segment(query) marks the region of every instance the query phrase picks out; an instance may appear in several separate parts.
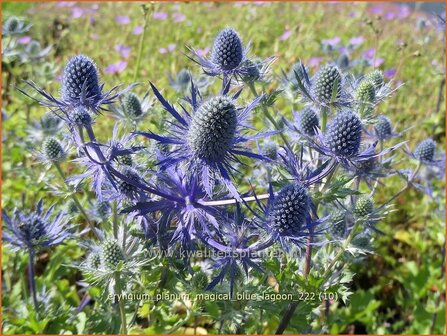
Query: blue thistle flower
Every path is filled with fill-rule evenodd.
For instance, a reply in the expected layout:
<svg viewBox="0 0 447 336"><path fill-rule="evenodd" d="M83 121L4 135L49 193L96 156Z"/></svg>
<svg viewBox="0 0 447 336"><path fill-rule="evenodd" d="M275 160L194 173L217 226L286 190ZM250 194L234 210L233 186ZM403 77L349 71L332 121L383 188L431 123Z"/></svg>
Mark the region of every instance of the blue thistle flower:
<svg viewBox="0 0 447 336"><path fill-rule="evenodd" d="M253 136L246 136L241 134L247 127L244 122L253 108L258 104L262 96L257 98L245 108L240 108L235 105L234 98L223 96L214 97L203 103L199 101L200 97L193 84L192 89L192 98L187 100L191 105L193 112L192 116L184 110L183 115L164 99L158 90L151 84L155 94L164 107L175 119L170 131L170 136L162 136L149 132L140 132L136 133L164 144L171 144L174 148L159 164L162 169L185 162L189 173L201 176L201 183L210 197L213 193L213 189L216 180L224 184L235 198L240 199L239 194L230 179L231 173L234 169L232 162L240 162L237 156L242 156L269 161L267 157L247 151L243 146L245 142L267 136L276 132L261 133Z"/></svg>
<svg viewBox="0 0 447 336"><path fill-rule="evenodd" d="M392 137L393 133L391 122L388 117L382 115L377 118L377 121L374 127L375 133L378 139L383 140L385 140L391 137Z"/></svg>
<svg viewBox="0 0 447 336"><path fill-rule="evenodd" d="M434 162L436 144L435 143L432 139L426 139L424 140L418 144L414 152L414 155L419 161L424 162Z"/></svg>
<svg viewBox="0 0 447 336"><path fill-rule="evenodd" d="M299 184L290 184L280 190L280 191L274 199L269 211L269 219L274 230L281 236L290 236L294 237L299 235L306 223L307 217L309 213L310 205L309 197L305 188Z"/></svg>
<svg viewBox="0 0 447 336"><path fill-rule="evenodd" d="M262 273L265 272L256 261L261 257L258 252L268 247L273 243L270 240L266 241L262 241L261 237L257 230L253 230L254 226L246 220L245 216L238 203L236 209L233 215L229 215L220 221L218 234L213 235L209 232L205 232L201 233L201 239L210 247L217 252L218 257L214 259L214 268L221 270L218 274L208 285L204 290L210 290L223 281L225 276L229 275L230 285L230 296L233 294L237 278L244 274L248 277L248 272L250 268L254 269Z"/></svg>
<svg viewBox="0 0 447 336"><path fill-rule="evenodd" d="M349 110L345 110L338 113L328 124L325 135L318 134L319 143L315 142L311 143L311 147L318 151L321 155L329 157L334 161L342 164L347 169L357 172L357 168L360 162L376 157L382 156L393 151L404 144L403 142L384 149L376 154L375 149L377 145L377 141L369 145L362 145L362 124L358 116Z"/></svg>
<svg viewBox="0 0 447 336"><path fill-rule="evenodd" d="M249 49L249 44L247 47L243 48L242 42L237 32L229 27L220 31L215 38L213 45L210 59L208 60L199 55L193 48L188 47L193 55L190 59L202 67L205 73L210 76L224 75L223 87L226 87L231 76L241 78L250 74L253 74L254 66L247 61L247 53ZM270 57L257 63L258 67L266 63L270 63L275 57Z"/></svg>
<svg viewBox="0 0 447 336"><path fill-rule="evenodd" d="M432 139L428 138L420 142L416 147L413 153L410 153L410 156L422 163L426 165L438 168L445 169L445 155L441 156L438 159L436 156L436 143Z"/></svg>
<svg viewBox="0 0 447 336"><path fill-rule="evenodd" d="M343 158L349 158L357 155L359 152L361 142L362 130L362 125L360 120L353 112L345 111L337 114L328 124L324 140L325 144L335 156Z"/></svg>
<svg viewBox="0 0 447 336"><path fill-rule="evenodd" d="M244 55L244 51L242 46L242 42L237 32L230 28L228 28L220 31L216 37L213 46L211 54L211 61L219 66L222 70L233 70L242 62Z"/></svg>
<svg viewBox="0 0 447 336"><path fill-rule="evenodd" d="M134 213L138 216L152 215L159 218L156 220L159 233L166 233L173 221L177 223L176 229L170 233L170 244L180 242L183 249L188 249L192 247L192 238L196 236L197 231L209 231L208 224L211 224L216 230L219 226L215 216L219 215L214 208L201 203L206 194L194 175L187 175L181 168L171 167L164 171L157 173L157 182L153 184L152 188L156 190L158 198L139 201L134 205L123 210L124 213ZM154 215L159 213L159 217Z"/></svg>
<svg viewBox="0 0 447 336"><path fill-rule="evenodd" d="M304 134L308 136L312 136L316 135L319 128L319 119L317 113L310 107L306 107L298 113L294 113L295 121L297 125L298 130Z"/></svg>
<svg viewBox="0 0 447 336"><path fill-rule="evenodd" d="M70 227L67 223L67 219L64 213L60 212L53 216L54 205L44 212L42 199L37 204L35 212L29 213L25 213L19 210L15 210L13 217L9 217L5 210L2 211L2 219L4 224L3 229L3 240L7 242L13 246L13 250L24 249L30 251L35 251L39 249L58 245L71 236L70 231Z"/></svg>
<svg viewBox="0 0 447 336"><path fill-rule="evenodd" d="M103 84L99 84L99 76L97 68L93 60L86 56L82 55L78 55L71 58L67 63L64 69L62 80L61 95L59 99L46 92L31 81L24 81L34 90L44 98L41 100L32 97L27 93L20 89L20 92L44 106L49 108L67 122L71 124L71 114L74 109L81 108L97 113L101 110L106 110L105 106L113 104L115 99L135 86L136 84L131 85L121 91L117 92L117 85L107 92L103 92Z"/></svg>
<svg viewBox="0 0 447 336"><path fill-rule="evenodd" d="M63 101L67 102L68 105L77 106L94 107L98 105L99 101L102 97L98 71L96 65L93 60L83 55L79 55L70 59L65 66L62 79L61 97Z"/></svg>
<svg viewBox="0 0 447 336"><path fill-rule="evenodd" d="M304 238L318 234L322 231L314 229L326 220L329 216L319 219L314 211L315 207L309 195L305 184L298 182L292 184L286 185L275 195L270 185L269 196L267 205L262 204L257 198L256 204L261 211L260 215L257 211L251 210L261 222L261 226L267 233L269 238L266 242L261 244L261 246L267 245L276 242L286 251L290 251L290 247L294 245L300 248L303 247ZM312 220L311 214L318 219Z"/></svg>

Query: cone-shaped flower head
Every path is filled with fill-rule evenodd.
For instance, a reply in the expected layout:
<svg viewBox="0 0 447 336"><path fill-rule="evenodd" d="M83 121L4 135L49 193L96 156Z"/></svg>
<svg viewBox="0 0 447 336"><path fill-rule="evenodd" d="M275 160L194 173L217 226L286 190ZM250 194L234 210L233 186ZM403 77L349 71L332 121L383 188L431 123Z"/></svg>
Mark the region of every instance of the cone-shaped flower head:
<svg viewBox="0 0 447 336"><path fill-rule="evenodd" d="M382 71L378 70L374 70L366 75L365 78L365 79L370 81L375 85L376 89L377 89L383 86L384 84L384 76Z"/></svg>
<svg viewBox="0 0 447 336"><path fill-rule="evenodd" d="M96 204L96 211L97 215L101 218L106 218L110 215L111 209L111 208L109 203L105 201L101 201Z"/></svg>
<svg viewBox="0 0 447 336"><path fill-rule="evenodd" d="M220 31L216 37L213 45L211 57L212 62L218 65L225 70L231 70L236 68L241 62L243 58L243 48L241 40L237 32L229 28L227 28Z"/></svg>
<svg viewBox="0 0 447 336"><path fill-rule="evenodd" d="M42 151L48 161L54 162L58 162L62 161L66 158L66 154L67 154L61 143L56 138L52 137L49 137L44 140L42 147Z"/></svg>
<svg viewBox="0 0 447 336"><path fill-rule="evenodd" d="M330 65L326 65L318 71L315 77L314 82L312 87L313 95L318 101L330 102L333 96L335 92L334 98L338 97L341 87L341 82L342 78L341 74L339 70L336 66Z"/></svg>
<svg viewBox="0 0 447 336"><path fill-rule="evenodd" d="M134 196L138 191L137 187L123 180L119 180L118 184L118 188L121 193L127 197L131 198L135 197ZM139 175L136 171L131 168L125 168L123 172L122 173L129 179L136 182L140 181L140 179Z"/></svg>
<svg viewBox="0 0 447 336"><path fill-rule="evenodd" d="M300 111L300 113L299 111L297 123L298 121L298 127L303 133L307 135L312 136L316 134L319 127L319 121L318 117L316 113L312 108L308 107L307 107Z"/></svg>
<svg viewBox="0 0 447 336"><path fill-rule="evenodd" d="M362 80L358 86L355 94L358 105L358 109L359 113L363 116L369 116L372 114L375 100L376 96L375 91L375 84L370 80Z"/></svg>
<svg viewBox="0 0 447 336"><path fill-rule="evenodd" d="M276 143L272 141L267 141L263 144L262 149L262 153L267 157L272 160L276 160L278 157L278 147Z"/></svg>
<svg viewBox="0 0 447 336"><path fill-rule="evenodd" d="M115 239L110 239L103 242L101 250L101 255L103 263L107 268L114 269L121 261L123 262L125 261L125 257L122 249L118 243Z"/></svg>
<svg viewBox="0 0 447 336"><path fill-rule="evenodd" d="M193 117L188 134L188 143L194 155L207 161L214 162L219 162L223 160L233 142L237 124L236 107L230 98L222 96L217 96L204 103L196 112Z"/></svg>
<svg viewBox="0 0 447 336"><path fill-rule="evenodd" d="M390 138L393 134L393 132L391 122L388 117L382 115L377 118L377 121L374 127L375 131L375 133L378 139L383 140Z"/></svg>
<svg viewBox="0 0 447 336"><path fill-rule="evenodd" d="M361 142L362 127L361 122L355 114L349 111L345 111L339 113L332 119L328 125L324 140L327 147L328 146L331 152L337 156L346 158L354 156L358 154L360 148Z"/></svg>
<svg viewBox="0 0 447 336"><path fill-rule="evenodd" d="M96 66L91 59L83 55L77 55L69 60L64 69L62 80L62 87L61 91L63 100L70 102L75 105L82 105L89 99L94 105L102 96L98 73Z"/></svg>
<svg viewBox="0 0 447 336"><path fill-rule="evenodd" d="M8 32L12 33L16 32L19 28L21 21L16 17L12 16L7 19L5 23L5 28L6 28Z"/></svg>
<svg viewBox="0 0 447 336"><path fill-rule="evenodd" d="M128 93L128 94L124 96L123 101L124 110L127 115L134 117L138 117L142 115L143 113L140 101L138 97L133 93Z"/></svg>
<svg viewBox="0 0 447 336"><path fill-rule="evenodd" d="M256 81L260 79L261 78L260 65L256 63L249 59L246 59L243 63L246 69L245 73L241 75L242 79L243 82L247 83L251 83Z"/></svg>
<svg viewBox="0 0 447 336"><path fill-rule="evenodd" d="M435 151L436 146L435 142L431 139L426 139L424 140L418 144L414 152L415 157L420 161L425 162L429 162L434 161Z"/></svg>
<svg viewBox="0 0 447 336"><path fill-rule="evenodd" d="M288 185L282 189L274 199L274 200L269 213L273 227L282 235L287 236L297 236L301 232L303 227L306 223L306 217L309 211L310 201L306 188L300 184L297 183Z"/></svg>
<svg viewBox="0 0 447 336"><path fill-rule="evenodd" d="M50 111L51 112L47 112L40 118L40 123L44 132L44 133L49 134L54 132L59 129L62 120L58 117L52 112Z"/></svg>
<svg viewBox="0 0 447 336"><path fill-rule="evenodd" d="M346 224L346 214L345 210L338 210L331 214L331 218L330 219L332 223L332 225L330 229L331 234L336 237L342 237L345 235L347 227Z"/></svg>
<svg viewBox="0 0 447 336"><path fill-rule="evenodd" d="M354 213L359 216L366 216L370 214L371 214L374 209L374 205L373 200L369 197L360 197L356 202L355 206Z"/></svg>
<svg viewBox="0 0 447 336"><path fill-rule="evenodd" d="M101 258L100 254L95 251L92 251L88 258L88 266L92 269L99 269L99 268L101 265Z"/></svg>
<svg viewBox="0 0 447 336"><path fill-rule="evenodd" d="M92 123L92 118L87 109L82 106L79 106L73 109L70 113L70 121L78 125L88 125Z"/></svg>

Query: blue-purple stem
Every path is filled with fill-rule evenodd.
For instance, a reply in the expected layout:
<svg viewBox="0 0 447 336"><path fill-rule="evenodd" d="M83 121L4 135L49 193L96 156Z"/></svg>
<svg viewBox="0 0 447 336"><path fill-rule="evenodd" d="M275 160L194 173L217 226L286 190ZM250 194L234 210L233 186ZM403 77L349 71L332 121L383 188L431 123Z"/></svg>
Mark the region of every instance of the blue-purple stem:
<svg viewBox="0 0 447 336"><path fill-rule="evenodd" d="M29 257L28 272L28 276L30 292L32 297L36 315L38 315L38 306L36 288L35 280L34 259L34 253L33 251L29 251Z"/></svg>

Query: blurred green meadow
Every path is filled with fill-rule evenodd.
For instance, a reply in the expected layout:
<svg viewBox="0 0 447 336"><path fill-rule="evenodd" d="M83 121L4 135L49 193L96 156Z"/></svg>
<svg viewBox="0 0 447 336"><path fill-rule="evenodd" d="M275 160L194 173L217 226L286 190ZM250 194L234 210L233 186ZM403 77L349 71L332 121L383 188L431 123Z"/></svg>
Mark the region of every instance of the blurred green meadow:
<svg viewBox="0 0 447 336"><path fill-rule="evenodd" d="M29 127L45 113L45 109L20 94L15 87L24 88L23 80L31 79L49 92L57 93L60 85L59 80L64 63L72 56L81 53L95 60L107 89L119 84L125 86L136 81L142 83L133 91L142 96L149 90L148 81L153 82L174 103L181 98L170 85L169 76L174 77L184 67L197 76L202 70L187 58L187 46L192 46L205 55L209 54L212 41L217 32L224 27L233 27L240 33L244 43L251 41L250 54L263 59L273 55L277 57L271 68L271 81L263 88L267 93L278 87L282 77L299 59L308 66L312 74L319 65L338 60L342 47L350 45L349 60L360 60L352 70L359 73L372 70L374 66L384 71L387 79L403 85L381 106L379 112L388 116L399 131L412 127L404 134L411 150L422 139L431 137L439 144L444 144L445 132L445 32L437 26L432 13L413 11L399 4L367 3L271 3L265 2L243 3L147 3L147 27L142 44L140 65L137 72L137 62L145 21L141 3L70 3L66 2L38 3L2 2L3 21L12 14L33 25L18 44L23 49L33 40L38 41L42 49L51 46L49 53L43 57L2 59L2 207L9 209L16 207L31 207L43 197L47 204L55 203L63 207L68 201L54 195L47 182L61 183L53 172L42 167L32 154L38 144L27 140ZM327 323L329 333L384 334L445 334L445 282L444 278L445 200L443 181L434 184L432 198L411 189L396 200L395 212L378 226L385 233L374 242L375 253L353 266L354 277L351 286L350 304L332 303ZM56 315L36 317L31 306L21 304L27 292L26 275L26 255L2 249L2 315L4 333L93 333L108 329L95 323L89 307L71 320L69 312L77 308L81 299L81 273L68 265L83 257L83 249L73 241L38 256L37 274L39 287L49 290L48 304L55 307ZM157 326L174 326L183 321L186 308L175 302L161 302L164 313L157 317L159 324L151 324L151 304L143 304L137 312L132 333L160 333L168 331ZM218 333L216 310L211 304L203 315L180 324L173 332L184 333ZM166 113L158 105L139 128L143 130L165 128ZM291 104L284 94L277 97L275 113L291 119L292 110L301 108L299 103ZM246 321L249 333L273 333L279 320L273 318L262 327L252 320ZM96 124L98 137L109 138L114 119L106 113ZM378 193L378 201L386 199L403 187L399 178L387 178L386 193ZM270 127L260 114L252 121L259 130ZM87 204L88 192L80 191L81 201ZM69 172L77 170L75 164L67 163L65 167ZM210 92L218 90L218 85L210 85ZM91 288L93 292L100 293L100 288ZM445 147L438 146L439 154Z"/></svg>

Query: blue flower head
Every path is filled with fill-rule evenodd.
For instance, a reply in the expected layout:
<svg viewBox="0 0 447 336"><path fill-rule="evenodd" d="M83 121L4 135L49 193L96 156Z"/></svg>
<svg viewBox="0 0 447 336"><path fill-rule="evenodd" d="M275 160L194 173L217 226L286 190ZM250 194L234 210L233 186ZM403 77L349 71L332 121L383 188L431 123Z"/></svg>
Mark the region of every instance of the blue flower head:
<svg viewBox="0 0 447 336"><path fill-rule="evenodd" d="M328 124L324 140L325 144L334 155L338 157L347 158L352 157L358 154L360 148L362 132L362 125L360 120L353 112L345 111L337 114Z"/></svg>
<svg viewBox="0 0 447 336"><path fill-rule="evenodd" d="M271 242L278 242L285 251L290 251L291 246L294 245L300 248L303 247L304 238L310 236L320 233L320 230L315 230L317 226L325 221L327 217L320 219L312 220L312 215L316 217L315 208L305 185L299 182L295 182L285 186L277 193L273 193L271 186L268 202L266 206L257 200L258 207L262 210L262 214L254 213L261 221L264 229L268 234Z"/></svg>
<svg viewBox="0 0 447 336"><path fill-rule="evenodd" d="M230 28L227 28L220 31L216 37L213 46L211 56L211 61L222 69L225 70L234 70L242 61L244 56L244 52L241 40L237 32Z"/></svg>
<svg viewBox="0 0 447 336"><path fill-rule="evenodd" d="M337 66L332 64L327 64L321 68L319 70L312 78L310 78L306 67L301 63L293 67L295 78L292 82L293 87L301 94L304 102L310 102L315 108L328 110L332 107L337 108L349 107L353 100L350 90L347 89L347 81L345 77Z"/></svg>
<svg viewBox="0 0 447 336"><path fill-rule="evenodd" d="M419 161L424 162L434 162L436 144L435 143L432 139L426 139L424 140L418 144L414 152L414 155Z"/></svg>
<svg viewBox="0 0 447 336"><path fill-rule="evenodd" d="M86 56L82 55L78 55L71 58L66 65L62 76L61 97L57 98L46 92L31 81L25 81L28 85L44 98L41 100L32 97L27 93L20 89L19 91L44 106L49 108L70 124L78 117L71 114L81 111L84 116L86 112L91 111L97 113L101 110L105 110L105 106L111 105L117 97L136 85L131 85L119 92L116 92L117 86L106 92L103 91L103 84L100 84L98 70L93 60Z"/></svg>
<svg viewBox="0 0 447 336"><path fill-rule="evenodd" d="M214 41L210 59L206 59L201 56L193 49L189 48L193 55L190 59L201 66L207 75L214 76L223 75L224 79L223 84L223 88L227 85L230 77L234 76L242 80L251 77L253 77L259 69L264 69L259 72L265 72L268 67L264 68L263 64L271 63L274 57L270 57L264 60L255 63L247 59L247 53L249 49L249 44L244 48L239 34L234 30L230 28L225 28L218 33Z"/></svg>
<svg viewBox="0 0 447 336"><path fill-rule="evenodd" d="M257 139L269 135L269 133L247 136L242 133L248 128L244 122L253 108L257 105L262 97L258 98L245 108L240 108L235 105L234 97L220 96L213 97L204 102L201 102L193 84L192 89L192 96L189 100L194 113L190 114L185 110L182 115L163 98L157 89L151 84L155 94L166 110L176 119L171 128L169 136L162 136L147 132L139 132L139 134L164 144L172 145L174 149L166 155L166 158L158 162L162 169L181 163L185 164L188 172L201 177L200 181L209 196L213 195L213 188L216 181L226 186L233 196L239 199L239 194L230 179L231 172L235 170L233 163L240 163L238 156L244 156L268 161L269 159L261 155L250 152L242 145L247 141Z"/></svg>
<svg viewBox="0 0 447 336"><path fill-rule="evenodd" d="M197 230L202 231L209 231L208 225L215 228L220 227L215 217L219 214L213 207L202 204L201 201L206 195L202 187L199 185L196 177L192 175L187 175L181 168L171 167L165 171L157 172L157 182L152 187L158 197L139 201L134 205L123 210L124 213L134 212L137 216L142 217L150 215L156 219L158 235L164 237L170 234L170 244L180 242L183 249L189 249L194 246L192 240L196 235ZM178 224L173 232L168 232L173 221Z"/></svg>
<svg viewBox="0 0 447 336"><path fill-rule="evenodd" d="M295 120L298 130L302 133L308 136L312 136L316 135L319 128L319 119L317 113L310 107L306 107L298 113L294 113Z"/></svg>
<svg viewBox="0 0 447 336"><path fill-rule="evenodd" d="M50 207L45 213L43 210L43 204L41 199L37 205L35 212L27 214L19 210L15 210L13 217L9 217L5 210L2 211L2 219L4 224L3 233L3 240L11 244L14 250L21 249L25 249L33 251L43 248L57 245L61 243L66 239L70 237L70 228L67 224L67 219L64 213L60 212L53 217L53 211L54 207Z"/></svg>

